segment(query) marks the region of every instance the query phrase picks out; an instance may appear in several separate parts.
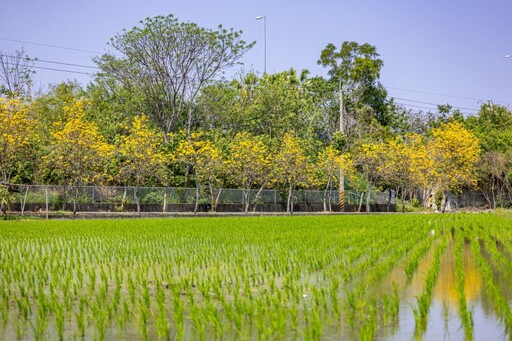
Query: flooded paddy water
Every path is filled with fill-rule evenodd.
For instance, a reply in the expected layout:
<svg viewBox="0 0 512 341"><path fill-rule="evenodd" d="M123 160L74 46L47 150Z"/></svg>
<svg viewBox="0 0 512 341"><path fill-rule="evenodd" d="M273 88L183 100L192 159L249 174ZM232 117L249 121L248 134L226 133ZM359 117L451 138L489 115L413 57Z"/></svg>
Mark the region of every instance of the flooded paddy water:
<svg viewBox="0 0 512 341"><path fill-rule="evenodd" d="M116 221L0 222L0 339L13 340L85 339L89 340L204 339L389 340L483 340L508 340L512 338L512 217L492 214L459 214L454 215L327 216L323 217L268 217L213 219L157 219Z"/></svg>

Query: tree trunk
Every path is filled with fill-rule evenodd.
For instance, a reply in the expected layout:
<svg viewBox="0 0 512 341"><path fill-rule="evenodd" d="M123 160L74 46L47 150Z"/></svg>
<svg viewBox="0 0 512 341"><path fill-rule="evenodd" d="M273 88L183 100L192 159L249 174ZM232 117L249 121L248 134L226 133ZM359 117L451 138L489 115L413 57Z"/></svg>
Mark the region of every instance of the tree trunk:
<svg viewBox="0 0 512 341"><path fill-rule="evenodd" d="M167 210L167 204L168 190L168 186L166 186L164 192L163 205L162 212L166 212Z"/></svg>
<svg viewBox="0 0 512 341"><path fill-rule="evenodd" d="M293 214L293 186L294 185L290 184L289 189L287 205L287 212Z"/></svg>
<svg viewBox="0 0 512 341"><path fill-rule="evenodd" d="M369 185L367 194L366 203L366 211L367 213L371 212L370 202L371 194L371 185Z"/></svg>
<svg viewBox="0 0 512 341"><path fill-rule="evenodd" d="M253 208L253 212L256 212L256 209L258 202L259 197L266 184L266 182L263 182L265 183L261 186L256 194L254 201L255 203Z"/></svg>
<svg viewBox="0 0 512 341"><path fill-rule="evenodd" d="M402 201L402 213L405 213L405 202L406 192L405 188L402 188L402 193L401 197Z"/></svg>
<svg viewBox="0 0 512 341"><path fill-rule="evenodd" d="M364 198L365 192L361 192L360 195L359 201L358 210L357 212L361 212Z"/></svg>
<svg viewBox="0 0 512 341"><path fill-rule="evenodd" d="M390 187L388 190L388 199L387 208L387 212L390 212L391 201L392 197L392 191Z"/></svg>
<svg viewBox="0 0 512 341"><path fill-rule="evenodd" d="M220 199L221 191L222 193L222 188L219 188L219 189L216 196L215 201L215 212L217 209L218 203Z"/></svg>
<svg viewBox="0 0 512 341"><path fill-rule="evenodd" d="M29 190L29 186L26 186L25 188L25 192L22 198L20 195L21 203L21 214L23 217L25 208L28 192Z"/></svg>
<svg viewBox="0 0 512 341"><path fill-rule="evenodd" d="M330 210L330 183L331 179L329 176L326 187L324 191L323 200L323 208L324 212L326 212L328 211L327 206L327 202L329 202L329 212Z"/></svg>
<svg viewBox="0 0 512 341"><path fill-rule="evenodd" d="M66 209L67 195L67 186L65 185L63 185L63 197L62 210L64 211Z"/></svg>
<svg viewBox="0 0 512 341"><path fill-rule="evenodd" d="M141 215L140 204L139 190L139 186L138 183L134 190L134 195L136 203L137 210L137 214L140 215Z"/></svg>
<svg viewBox="0 0 512 341"><path fill-rule="evenodd" d="M193 213L196 214L198 209L199 201L199 184L197 184L196 187L196 197L194 211Z"/></svg>
<svg viewBox="0 0 512 341"><path fill-rule="evenodd" d="M78 193L78 185L75 186L75 191L73 203L73 215L76 215L77 209Z"/></svg>
<svg viewBox="0 0 512 341"><path fill-rule="evenodd" d="M250 189L245 189L243 192L244 208L244 212L247 214L250 206L250 193L251 189L249 188Z"/></svg>
<svg viewBox="0 0 512 341"><path fill-rule="evenodd" d="M446 208L450 198L450 192L446 191L444 193L444 201L442 207L442 213L445 213L446 212Z"/></svg>

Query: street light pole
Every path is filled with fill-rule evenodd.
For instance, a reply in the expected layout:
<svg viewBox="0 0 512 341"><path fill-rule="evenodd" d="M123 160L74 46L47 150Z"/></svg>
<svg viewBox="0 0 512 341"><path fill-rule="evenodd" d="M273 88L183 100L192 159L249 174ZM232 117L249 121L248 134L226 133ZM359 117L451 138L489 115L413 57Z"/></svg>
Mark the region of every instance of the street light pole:
<svg viewBox="0 0 512 341"><path fill-rule="evenodd" d="M266 74L266 57L267 59L266 53L267 55L266 48L266 15L262 15L264 16L259 16L255 18L258 20L263 20L264 24L264 74Z"/></svg>

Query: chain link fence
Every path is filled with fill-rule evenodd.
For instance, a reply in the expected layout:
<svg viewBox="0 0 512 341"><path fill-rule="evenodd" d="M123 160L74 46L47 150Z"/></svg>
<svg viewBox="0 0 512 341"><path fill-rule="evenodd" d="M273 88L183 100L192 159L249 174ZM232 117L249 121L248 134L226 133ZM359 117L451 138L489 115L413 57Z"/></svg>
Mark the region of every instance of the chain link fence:
<svg viewBox="0 0 512 341"><path fill-rule="evenodd" d="M68 210L87 211L107 211L118 212L135 210L138 197L141 210L147 212L158 212L191 211L196 202L197 194L199 194L198 201L202 211L211 210L211 199L207 191L199 191L195 188L162 187L98 186L83 186L77 187L42 185L21 185L9 184L9 189L12 194L11 209L17 211L64 211ZM311 190L295 190L293 196L294 205L298 205L298 210L312 211L339 210L339 191ZM258 194L259 190L250 190L250 196L251 210L270 211L279 211L286 210L287 192L278 190L263 190ZM240 211L244 204L244 192L240 189L221 189L217 201L217 207L227 211ZM391 199L388 194L374 191L371 196L370 204L394 204L394 195ZM345 200L346 206L358 206L361 202L361 194L351 191L345 191Z"/></svg>

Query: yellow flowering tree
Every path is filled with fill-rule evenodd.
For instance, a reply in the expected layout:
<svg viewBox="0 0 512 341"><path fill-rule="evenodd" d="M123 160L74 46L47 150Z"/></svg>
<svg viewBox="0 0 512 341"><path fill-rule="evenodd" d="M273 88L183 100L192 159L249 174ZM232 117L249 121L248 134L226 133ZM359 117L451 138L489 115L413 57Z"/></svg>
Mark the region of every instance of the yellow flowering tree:
<svg viewBox="0 0 512 341"><path fill-rule="evenodd" d="M85 103L80 100L75 100L73 104L64 108L67 114L68 120L64 122L59 122L55 123L51 132L51 139L48 152L43 158L46 167L59 182L74 187L75 191L74 198L73 213L77 213L78 187L86 184L95 183L106 178L105 166L110 160L114 151L114 147L105 142L104 138L99 134L97 125L95 123L86 121L84 117L84 109Z"/></svg>
<svg viewBox="0 0 512 341"><path fill-rule="evenodd" d="M356 150L354 160L356 166L362 178L364 179L365 187L362 191L363 196L366 191L366 211L370 213L370 198L372 186L377 182L379 175L378 170L382 168L381 151L382 145L375 143L362 143ZM362 204L362 196L361 201L360 208Z"/></svg>
<svg viewBox="0 0 512 341"><path fill-rule="evenodd" d="M342 169L344 175L349 176L353 171L354 164L349 154L341 154L337 149L332 146L328 146L319 153L316 163L315 169L316 181L318 185L324 187L324 195L323 197L324 211L332 211L331 202L331 192L336 188L339 183L340 169Z"/></svg>
<svg viewBox="0 0 512 341"><path fill-rule="evenodd" d="M397 196L402 199L402 212L405 212L405 200L408 195L412 198L413 190L422 181L419 177L423 175L424 166L428 165L428 161L423 164L418 164L418 161L426 161L421 158L421 152L426 150L424 144L417 144L422 142L418 135L412 134L405 137L406 138L398 137L387 140L378 144L377 151L378 162L375 171L378 176L381 183L390 189L394 189Z"/></svg>
<svg viewBox="0 0 512 341"><path fill-rule="evenodd" d="M432 192L434 184L433 174L434 166L434 161L432 157L425 137L417 134L409 134L407 137L408 147L410 151L410 170L412 178L412 185L422 191L422 196L424 200L424 205L428 207L431 203L430 196Z"/></svg>
<svg viewBox="0 0 512 341"><path fill-rule="evenodd" d="M276 175L276 179L286 187L288 192L287 205L287 212L293 213L293 193L297 186L307 184L310 179L310 175L311 169L307 155L301 141L290 133L285 133L280 146L276 154L274 161L274 171Z"/></svg>
<svg viewBox="0 0 512 341"><path fill-rule="evenodd" d="M211 210L215 211L221 193L222 185L222 174L224 167L224 160L220 148L216 146L213 142L206 138L202 132L194 132L188 137L179 142L175 152L176 160L190 168L195 176L196 188L196 198L194 212L195 214L198 209L200 197L204 187L208 188Z"/></svg>
<svg viewBox="0 0 512 341"><path fill-rule="evenodd" d="M478 138L471 132L466 129L462 123L456 121L452 121L445 124L438 128L432 129L432 140L428 143L428 147L433 163L433 169L432 176L436 190L443 192L445 197L444 204L441 210L444 212L451 192L460 192L464 186L476 186L477 182L476 165L480 152L480 148Z"/></svg>
<svg viewBox="0 0 512 341"><path fill-rule="evenodd" d="M19 98L0 98L0 167L1 181L5 182L9 182L31 177L22 173L32 174L33 170L31 166L34 162L38 140L37 127L37 122L30 117L31 106Z"/></svg>
<svg viewBox="0 0 512 341"><path fill-rule="evenodd" d="M160 134L150 127L148 117L144 115L134 117L128 129L128 134L122 137L118 148L118 152L121 161L119 171L120 176L127 185L129 183L135 186L135 199L137 207L137 213L140 213L140 202L139 187L144 184L147 177L159 177L164 171L165 154L162 151L162 139Z"/></svg>
<svg viewBox="0 0 512 341"><path fill-rule="evenodd" d="M254 198L256 202L264 187L272 183L271 165L272 167L270 150L264 142L262 137L253 136L245 131L237 134L228 147L228 157L226 161L226 169L230 177L234 183L242 188L244 201L244 209L247 214L251 201L251 189L258 187L258 191Z"/></svg>

